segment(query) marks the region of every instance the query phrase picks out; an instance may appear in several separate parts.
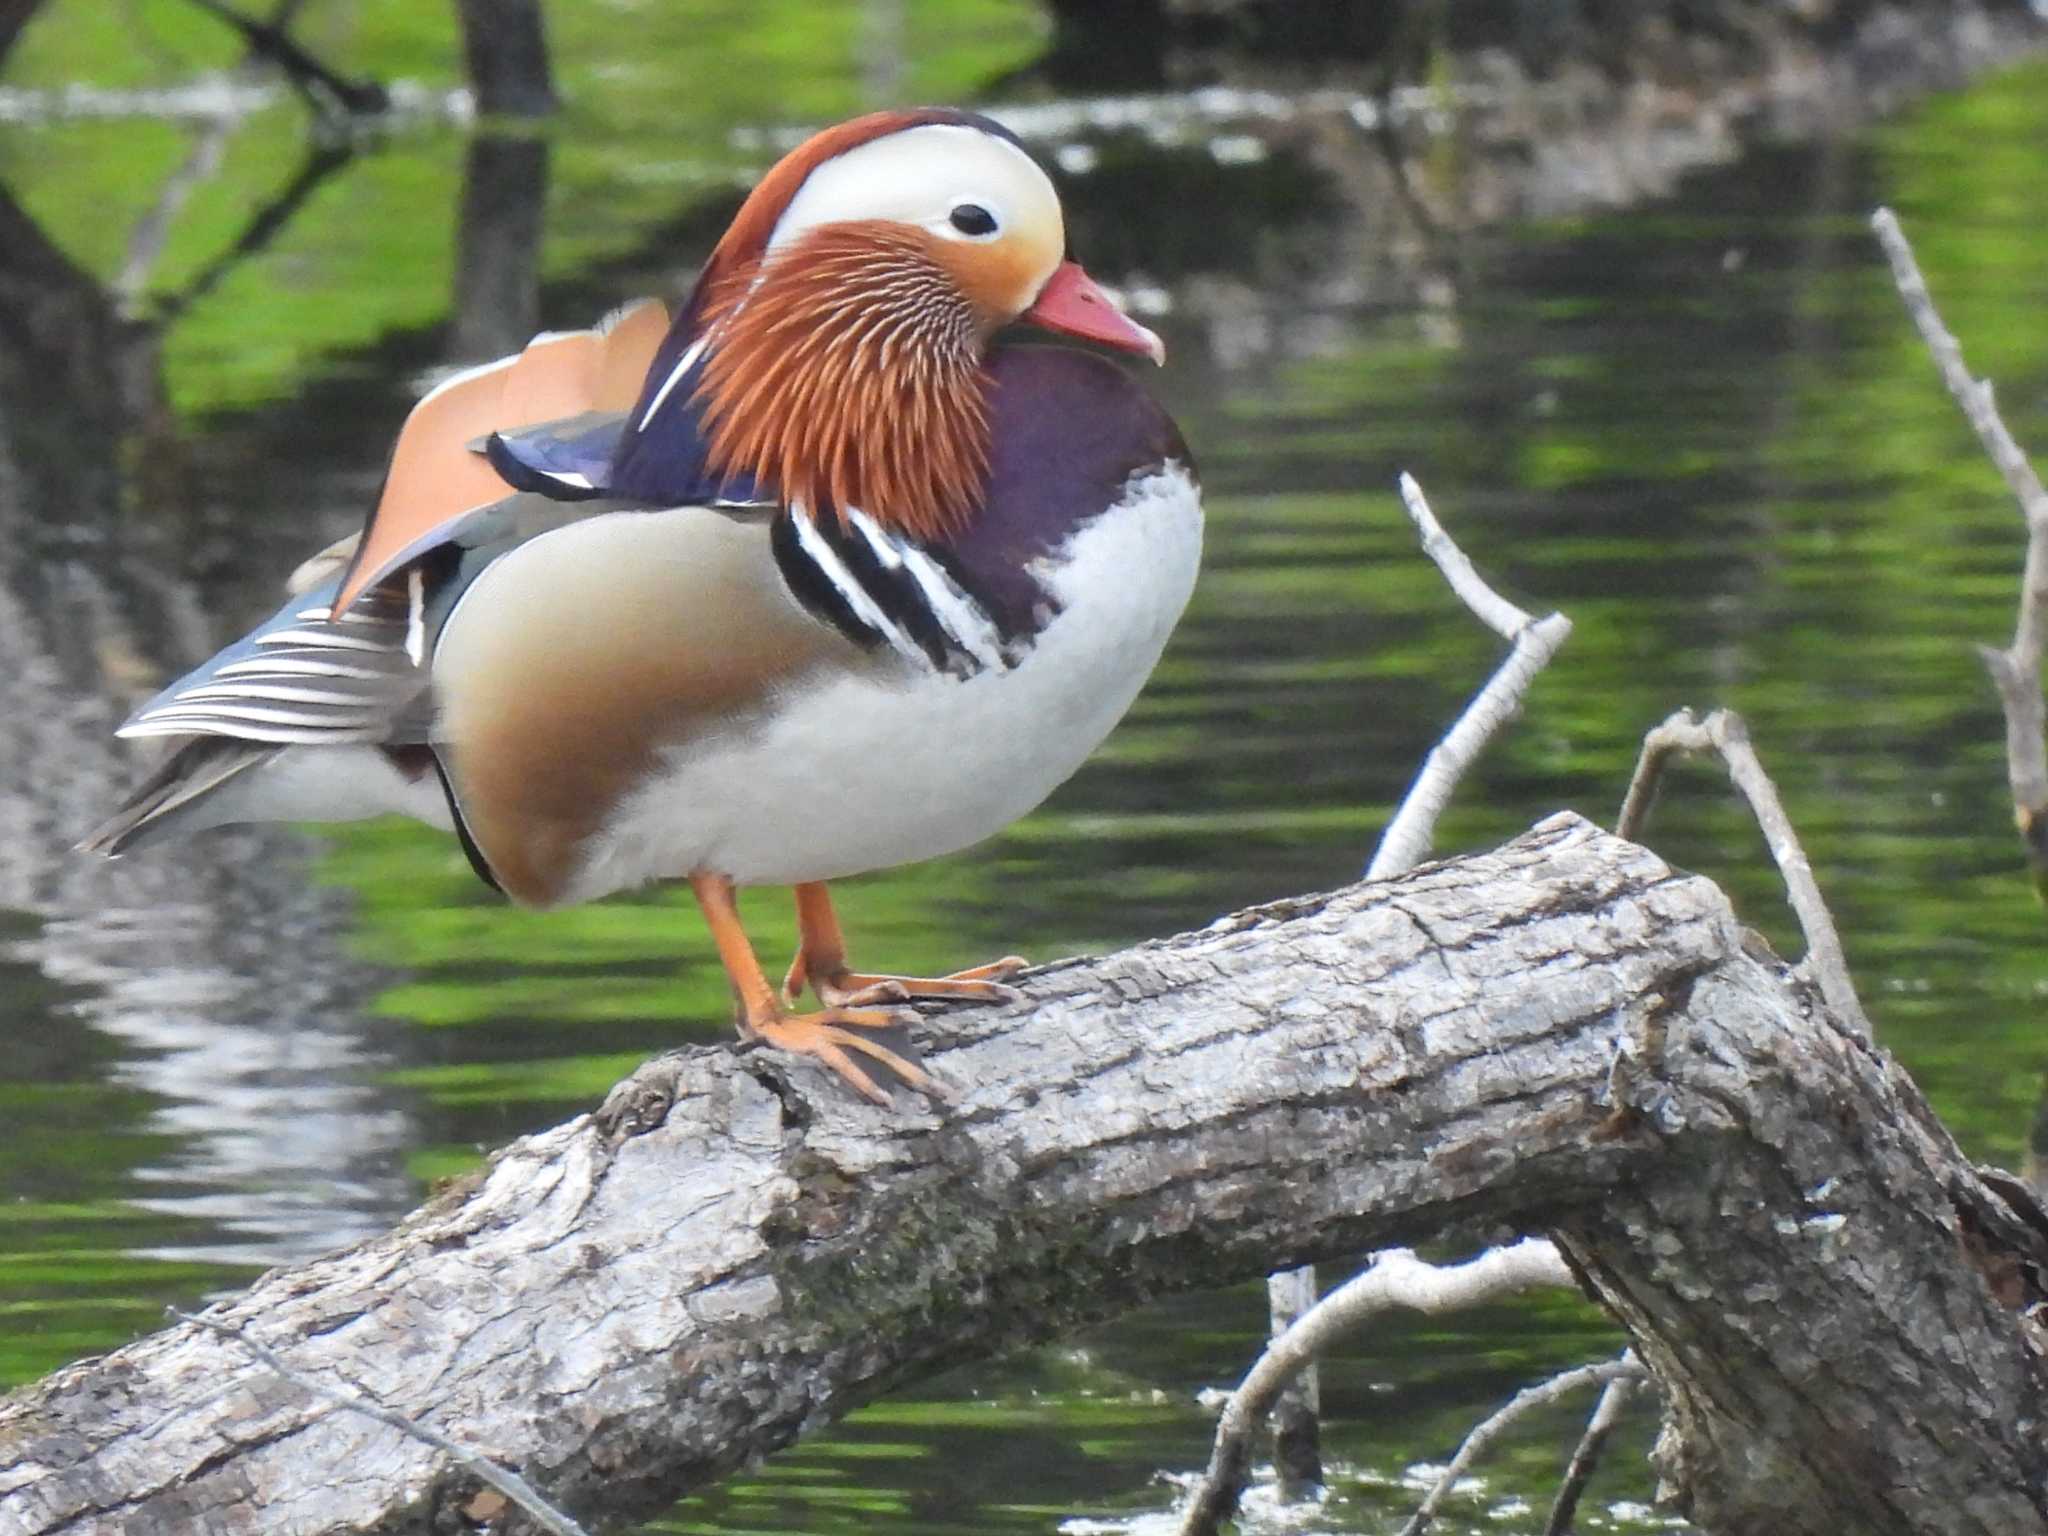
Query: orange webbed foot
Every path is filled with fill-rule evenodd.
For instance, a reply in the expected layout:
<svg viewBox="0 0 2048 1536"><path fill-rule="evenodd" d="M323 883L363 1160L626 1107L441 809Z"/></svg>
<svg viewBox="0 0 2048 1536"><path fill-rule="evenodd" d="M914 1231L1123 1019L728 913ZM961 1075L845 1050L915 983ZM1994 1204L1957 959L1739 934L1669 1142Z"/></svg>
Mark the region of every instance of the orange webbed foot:
<svg viewBox="0 0 2048 1536"><path fill-rule="evenodd" d="M922 1066L911 1044L906 1020L887 1011L832 1005L812 1014L787 1013L764 974L740 923L733 881L719 874L696 874L690 880L739 1001L742 1032L782 1051L809 1056L824 1064L862 1096L886 1108L893 1102L885 1084L901 1083L939 1101L951 1101L956 1095Z"/></svg>
<svg viewBox="0 0 2048 1536"><path fill-rule="evenodd" d="M884 1010L835 1006L816 1013L793 1015L777 1014L747 1021L747 1031L777 1049L818 1059L868 1100L886 1108L893 1102L886 1088L876 1081L870 1062L890 1078L944 1103L957 1097L919 1063L910 1047L905 1022Z"/></svg>
<svg viewBox="0 0 2048 1536"><path fill-rule="evenodd" d="M791 964L784 983L784 996L793 1004L807 984L827 1007L859 1007L921 999L1000 1002L1016 1001L1022 994L1003 983L1029 966L1025 959L1014 955L939 977L922 977L884 973L860 973L840 965L828 973L816 973L802 950Z"/></svg>
<svg viewBox="0 0 2048 1536"><path fill-rule="evenodd" d="M800 934L799 948L783 982L783 997L793 1004L808 986L826 1007L858 1007L923 999L1011 1003L1021 995L1004 982L1026 968L1028 961L1013 955L937 978L855 971L847 964L844 939L824 883L815 881L794 886Z"/></svg>

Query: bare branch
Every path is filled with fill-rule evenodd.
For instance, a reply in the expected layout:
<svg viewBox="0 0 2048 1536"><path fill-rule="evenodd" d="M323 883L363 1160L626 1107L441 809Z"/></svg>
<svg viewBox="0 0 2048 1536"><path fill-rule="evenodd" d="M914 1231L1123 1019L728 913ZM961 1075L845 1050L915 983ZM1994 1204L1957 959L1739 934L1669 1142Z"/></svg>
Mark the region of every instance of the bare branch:
<svg viewBox="0 0 2048 1536"><path fill-rule="evenodd" d="M1520 1417L1585 1387L1624 1379L1642 1380L1647 1374L1632 1352L1625 1351L1617 1360L1573 1368L1521 1392L1470 1432L1437 1482L1409 1522L1401 1530L1400 1536L1421 1536L1456 1483L1484 1451Z"/></svg>
<svg viewBox="0 0 2048 1536"><path fill-rule="evenodd" d="M2014 638L2009 649L1979 648L2000 697L2006 722L2008 777L2015 815L2036 889L2048 898L2048 725L2044 718L2041 659L2048 639L2048 492L2001 418L1990 382L1974 379L1967 369L1959 344L1942 320L1896 216L1887 208L1878 208L1871 223L1887 257L1902 301L1935 361L1942 378L2019 505L2027 524L2028 538Z"/></svg>
<svg viewBox="0 0 2048 1536"><path fill-rule="evenodd" d="M344 142L314 145L293 180L254 214L233 243L208 261L181 290L163 295L153 307L157 324L167 324L210 293L240 265L263 252L297 215L318 187L352 160L354 151Z"/></svg>
<svg viewBox="0 0 2048 1536"><path fill-rule="evenodd" d="M1880 208L1872 215L1872 225L1891 265L1895 282L1911 318L1933 355L1944 380L2033 527L2048 525L2048 492L1998 414L1989 382L1974 379L1967 370L1958 341L1943 323L1898 220L1889 208Z"/></svg>
<svg viewBox="0 0 2048 1536"><path fill-rule="evenodd" d="M278 1376L305 1391L345 1409L368 1416L446 1454L520 1508L554 1536L589 1536L584 1527L552 1505L520 1475L346 1386L331 1383L297 1369L242 1330L215 1318L170 1308L170 1315L228 1338Z"/></svg>
<svg viewBox="0 0 2048 1536"><path fill-rule="evenodd" d="M1404 471L1397 480L1405 507L1421 535L1424 552L1436 563L1453 591L1480 620L1506 640L1513 642L1532 621L1529 614L1493 590L1436 519L1416 478Z"/></svg>
<svg viewBox="0 0 2048 1536"><path fill-rule="evenodd" d="M1628 1401L1642 1383L1641 1377L1618 1376L1607 1383L1569 1464L1545 1527L1544 1536L1571 1536L1579 1500Z"/></svg>
<svg viewBox="0 0 2048 1536"><path fill-rule="evenodd" d="M801 1061L711 1046L649 1062L592 1114L518 1142L387 1235L267 1277L211 1315L272 1343L298 1368L348 1385L541 1481L550 1500L593 1528L645 1517L892 1389L1173 1293L1263 1275L1275 1254L1318 1259L1500 1225L1544 1227L1679 1403L1658 1465L1702 1530L1798 1536L1966 1536L2045 1528L2044 1381L2014 1332L2037 1299L2048 1225L2010 1182L1981 1177L1896 1062L1843 1044L1843 1025L1744 930L1718 890L1563 814L1503 848L1336 893L1281 902L1115 956L1034 971L1019 1001L918 1026L933 1066L970 1090L957 1107L874 1109ZM476 1475L435 1446L270 1376L232 1339L184 1322L0 1398L0 1530L174 1536L286 1507L351 1530L445 1527L479 1504Z"/></svg>
<svg viewBox="0 0 2048 1536"><path fill-rule="evenodd" d="M1404 473L1399 480L1404 503L1421 533L1423 545L1457 595L1486 624L1513 644L1510 655L1428 756L1397 813L1388 824L1365 878L1382 880L1406 871L1428 853L1436 823L1463 776L1495 734L1518 713L1530 684L1570 634L1571 623L1561 612L1536 620L1490 588L1435 518L1415 478Z"/></svg>
<svg viewBox="0 0 2048 1536"><path fill-rule="evenodd" d="M1809 861L1772 782L1757 757L1742 719L1731 711L1715 710L1701 723L1687 710L1679 710L1647 734L1616 827L1618 836L1639 841L1667 760L1676 753L1718 753L1758 822L1784 883L1807 944L1806 962L1831 1010L1866 1041L1873 1038L1871 1025L1859 1002L1835 925L1815 880Z"/></svg>
<svg viewBox="0 0 2048 1536"><path fill-rule="evenodd" d="M1576 1286L1571 1270L1550 1242L1534 1239L1486 1252L1461 1266L1437 1267L1418 1259L1406 1248L1382 1251L1366 1270L1325 1297L1267 1349L1224 1408L1209 1466L1181 1515L1180 1536L1210 1536L1236 1509L1248 1471L1251 1436L1288 1382L1337 1340L1384 1311L1398 1307L1434 1314L1459 1310L1542 1286Z"/></svg>

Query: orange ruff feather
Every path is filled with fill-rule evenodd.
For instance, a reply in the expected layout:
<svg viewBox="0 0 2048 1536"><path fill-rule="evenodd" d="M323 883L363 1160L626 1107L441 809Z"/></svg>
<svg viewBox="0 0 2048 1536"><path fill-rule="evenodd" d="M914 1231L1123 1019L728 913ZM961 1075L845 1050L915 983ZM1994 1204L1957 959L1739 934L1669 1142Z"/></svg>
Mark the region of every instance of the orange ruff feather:
<svg viewBox="0 0 2048 1536"><path fill-rule="evenodd" d="M979 362L987 325L926 232L876 220L830 225L723 278L711 296L706 331L712 338L698 395L704 403L711 465L720 474L744 473L814 512L858 508L883 524L921 539L941 538L962 528L982 496L989 464L988 380Z"/></svg>

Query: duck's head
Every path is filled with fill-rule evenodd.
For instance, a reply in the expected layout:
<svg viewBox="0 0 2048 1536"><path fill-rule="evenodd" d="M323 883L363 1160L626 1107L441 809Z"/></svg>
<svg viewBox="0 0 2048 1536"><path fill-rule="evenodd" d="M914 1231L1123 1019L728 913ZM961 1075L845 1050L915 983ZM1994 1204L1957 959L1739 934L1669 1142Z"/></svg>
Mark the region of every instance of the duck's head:
<svg viewBox="0 0 2048 1536"><path fill-rule="evenodd" d="M1160 338L1125 316L1067 252L1064 219L1053 183L1010 133L988 119L955 110L871 114L818 134L778 162L747 199L710 259L678 327L678 341L704 343L697 391L714 469L746 475L814 511L855 507L917 536L942 536L971 515L986 478L989 448L987 350L997 332L1017 321L1163 361Z"/></svg>

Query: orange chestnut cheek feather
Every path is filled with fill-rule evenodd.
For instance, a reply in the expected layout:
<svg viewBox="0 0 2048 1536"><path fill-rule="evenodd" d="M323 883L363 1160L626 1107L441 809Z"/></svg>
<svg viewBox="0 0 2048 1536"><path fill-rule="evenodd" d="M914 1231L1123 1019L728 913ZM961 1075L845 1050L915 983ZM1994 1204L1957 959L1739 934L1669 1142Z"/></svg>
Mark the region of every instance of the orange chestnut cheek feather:
<svg viewBox="0 0 2048 1536"><path fill-rule="evenodd" d="M985 245L936 240L929 242L933 259L948 272L957 287L971 301L986 336L1015 321L1028 308L1037 289L1042 285L1044 261L1042 254L1020 239L1001 239Z"/></svg>
<svg viewBox="0 0 2048 1536"><path fill-rule="evenodd" d="M710 297L705 334L713 338L697 397L704 403L712 468L722 474L747 473L786 502L799 502L813 512L858 508L883 524L920 539L941 538L962 528L982 496L989 460L988 382L980 358L987 335L1007 317L987 310L1010 273L960 261L946 242L903 224L863 221L828 225L722 279Z"/></svg>

